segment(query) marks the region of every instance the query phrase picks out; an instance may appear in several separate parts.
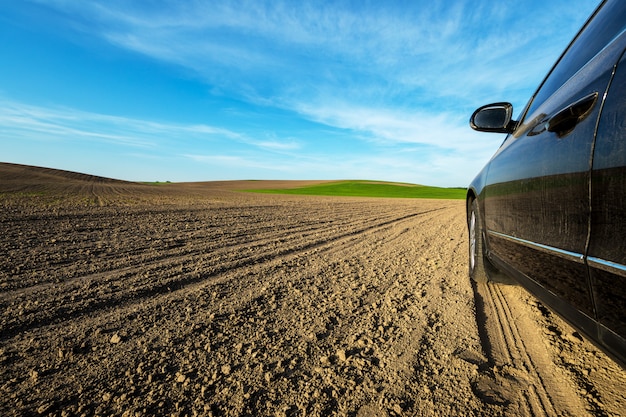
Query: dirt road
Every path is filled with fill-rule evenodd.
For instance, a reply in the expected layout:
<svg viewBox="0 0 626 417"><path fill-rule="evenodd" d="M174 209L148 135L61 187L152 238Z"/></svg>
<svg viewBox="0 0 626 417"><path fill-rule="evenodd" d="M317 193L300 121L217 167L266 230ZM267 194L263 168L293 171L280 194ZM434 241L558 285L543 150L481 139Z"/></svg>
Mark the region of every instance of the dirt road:
<svg viewBox="0 0 626 417"><path fill-rule="evenodd" d="M39 170L20 171L14 165L0 168L0 373L0 415L115 415L312 416L573 415L621 415L626 409L626 373L519 287L499 284L473 287L467 276L464 202L458 201L267 196L231 191L252 183L216 183L149 186Z"/></svg>

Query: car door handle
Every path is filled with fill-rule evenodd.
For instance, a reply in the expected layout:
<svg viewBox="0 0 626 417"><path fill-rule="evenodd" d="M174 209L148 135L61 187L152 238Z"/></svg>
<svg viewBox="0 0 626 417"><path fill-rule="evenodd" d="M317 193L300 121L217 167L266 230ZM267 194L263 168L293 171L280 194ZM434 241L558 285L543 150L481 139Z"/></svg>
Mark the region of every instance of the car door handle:
<svg viewBox="0 0 626 417"><path fill-rule="evenodd" d="M578 123L585 119L590 113L597 101L598 93L596 92L590 94L561 110L549 119L548 123L547 130L551 132L556 133L559 138L563 137L572 132Z"/></svg>

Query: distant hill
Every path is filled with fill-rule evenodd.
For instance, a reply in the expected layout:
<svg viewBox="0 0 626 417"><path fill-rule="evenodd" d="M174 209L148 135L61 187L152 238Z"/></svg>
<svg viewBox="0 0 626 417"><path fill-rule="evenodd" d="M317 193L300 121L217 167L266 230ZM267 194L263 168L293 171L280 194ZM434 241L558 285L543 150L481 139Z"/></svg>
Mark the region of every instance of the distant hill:
<svg viewBox="0 0 626 417"><path fill-rule="evenodd" d="M31 207L40 206L83 206L124 205L141 203L152 204L163 204L187 202L217 201L223 196L249 189L262 188L282 189L295 188L325 183L326 181L243 180L239 181L213 181L180 183L160 182L131 182L57 169L0 162L0 205L25 206Z"/></svg>
<svg viewBox="0 0 626 417"><path fill-rule="evenodd" d="M41 205L84 205L135 204L142 202L149 204L157 204L171 202L175 199L179 202L182 197L189 202L205 201L218 198L226 193L249 191L257 193L323 196L383 197L406 198L428 198L463 199L466 190L458 188L441 188L413 184L376 181L268 180L214 181L178 183L160 182L147 183L133 182L56 169L8 163L0 163L0 204L28 206Z"/></svg>
<svg viewBox="0 0 626 417"><path fill-rule="evenodd" d="M124 181L92 175L56 169L8 163L0 163L0 203L4 204L33 206L40 205L48 206L53 205L101 205L105 205L113 201L127 203L136 200L141 200L141 196L153 194L152 187L139 183Z"/></svg>
<svg viewBox="0 0 626 417"><path fill-rule="evenodd" d="M50 186L54 184L77 184L85 183L134 184L129 182L97 176L62 170L57 169L33 166L8 163L0 163L0 192L6 192L23 190L34 187L39 188L42 186Z"/></svg>

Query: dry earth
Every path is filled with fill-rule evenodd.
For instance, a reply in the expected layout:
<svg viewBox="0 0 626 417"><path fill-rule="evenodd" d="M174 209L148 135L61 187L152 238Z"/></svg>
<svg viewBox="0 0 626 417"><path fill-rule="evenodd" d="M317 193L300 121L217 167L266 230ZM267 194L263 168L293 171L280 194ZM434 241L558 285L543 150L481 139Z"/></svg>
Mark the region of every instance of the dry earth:
<svg viewBox="0 0 626 417"><path fill-rule="evenodd" d="M493 283L474 287L466 275L467 236L463 201L269 196L236 192L236 188L294 186L289 184L247 182L146 185L0 163L0 415L94 416L99 415L327 416L568 415L624 415L626 408L626 372L517 286Z"/></svg>

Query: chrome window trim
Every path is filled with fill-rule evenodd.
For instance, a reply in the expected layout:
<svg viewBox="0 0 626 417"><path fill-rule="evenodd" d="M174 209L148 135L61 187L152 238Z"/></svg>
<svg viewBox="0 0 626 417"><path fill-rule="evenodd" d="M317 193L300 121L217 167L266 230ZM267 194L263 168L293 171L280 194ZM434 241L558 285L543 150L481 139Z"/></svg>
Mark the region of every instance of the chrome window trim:
<svg viewBox="0 0 626 417"><path fill-rule="evenodd" d="M560 249L546 245L537 243L490 230L487 233L492 236L499 238L518 244L552 255L557 256L566 260L581 264L585 264L585 255ZM589 267L601 270L606 272L624 277L626 277L626 265L613 262L590 256L586 258L586 260Z"/></svg>
<svg viewBox="0 0 626 417"><path fill-rule="evenodd" d="M569 261L575 262L580 264L584 264L584 255L577 253L564 250L542 244L537 243L508 235L490 230L487 234L515 243L520 244L527 247L562 258Z"/></svg>
<svg viewBox="0 0 626 417"><path fill-rule="evenodd" d="M589 256L587 259L589 266L597 269L617 275L624 277L626 277L626 266L621 264Z"/></svg>

